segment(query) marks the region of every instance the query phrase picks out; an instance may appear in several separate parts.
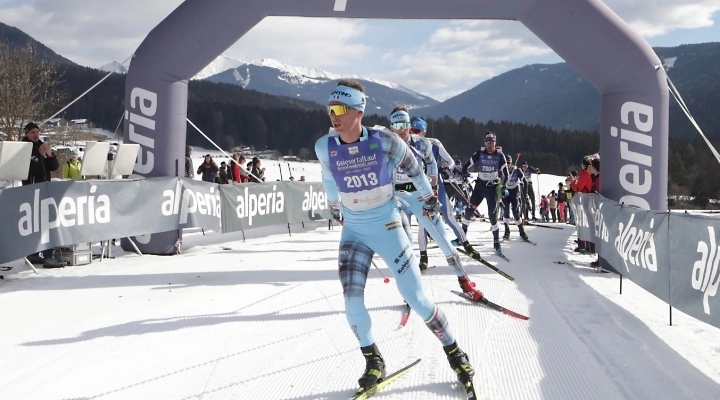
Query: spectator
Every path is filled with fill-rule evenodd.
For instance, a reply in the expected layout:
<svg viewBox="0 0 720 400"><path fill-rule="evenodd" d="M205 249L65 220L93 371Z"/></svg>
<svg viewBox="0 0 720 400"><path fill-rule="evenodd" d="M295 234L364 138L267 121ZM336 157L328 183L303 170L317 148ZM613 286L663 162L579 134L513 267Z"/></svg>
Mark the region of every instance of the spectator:
<svg viewBox="0 0 720 400"><path fill-rule="evenodd" d="M566 208L567 197L563 183L558 183L558 191L556 199L558 204L558 221L564 223L566 222L565 210Z"/></svg>
<svg viewBox="0 0 720 400"><path fill-rule="evenodd" d="M568 224L575 225L575 218L573 210L570 206L570 202L574 194L571 184L578 175L577 171L573 170L567 177L565 181L566 185L566 194L568 199L567 203L567 207L569 215Z"/></svg>
<svg viewBox="0 0 720 400"><path fill-rule="evenodd" d="M59 164L57 159L48 144L44 143L39 139L40 135L40 129L37 124L30 122L24 127L25 135L22 141L27 142L31 142L33 146L28 174L28 178L22 181L22 185L28 185L51 181L51 172L59 170ZM45 268L58 268L62 267L66 264L58 259L54 258L54 247L28 256L27 258L31 263L36 264L42 263Z"/></svg>
<svg viewBox="0 0 720 400"><path fill-rule="evenodd" d="M244 183L250 182L250 174L249 169L251 168L247 165L251 163L246 163L246 159L243 155L239 155L238 165L240 172L240 181Z"/></svg>
<svg viewBox="0 0 720 400"><path fill-rule="evenodd" d="M73 150L70 155L70 159L63 165L62 172L62 179L80 180L84 180L86 178L80 174L82 165L79 159L79 154L77 150Z"/></svg>
<svg viewBox="0 0 720 400"><path fill-rule="evenodd" d="M600 186L600 158L595 158L591 160L591 164L588 168L588 172L591 174L592 184L591 191L599 194Z"/></svg>
<svg viewBox="0 0 720 400"><path fill-rule="evenodd" d="M557 214L556 209L557 211L557 203L556 194L555 190L552 190L548 197L550 209L550 213L552 217L552 222L554 223L556 222Z"/></svg>
<svg viewBox="0 0 720 400"><path fill-rule="evenodd" d="M304 182L306 181L306 179L304 175L300 177L299 181Z"/></svg>
<svg viewBox="0 0 720 400"><path fill-rule="evenodd" d="M571 184L572 190L576 193L591 193L592 180L590 174L586 171L591 162L592 158L589 156L584 156L581 163L582 167L582 170L577 178L573 177Z"/></svg>
<svg viewBox="0 0 720 400"><path fill-rule="evenodd" d="M227 166L225 161L222 161L218 172L218 182L216 183L223 184L228 184L229 180Z"/></svg>
<svg viewBox="0 0 720 400"><path fill-rule="evenodd" d="M265 168L261 166L261 161L257 156L252 159L251 177L251 181L256 183L265 182L264 171L265 173Z"/></svg>
<svg viewBox="0 0 720 400"><path fill-rule="evenodd" d="M290 176L289 181L293 182L295 180L293 176Z"/></svg>
<svg viewBox="0 0 720 400"><path fill-rule="evenodd" d="M186 147L185 164L185 177L193 179L195 176L194 168L191 156L192 156L193 151L192 147L188 146Z"/></svg>
<svg viewBox="0 0 720 400"><path fill-rule="evenodd" d="M241 177L240 168L238 164L239 158L239 154L233 154L230 162L227 168L228 178L228 182L235 182L240 183L242 178Z"/></svg>
<svg viewBox="0 0 720 400"><path fill-rule="evenodd" d="M549 216L550 208L548 199L546 195L542 195L541 198L540 208L541 220L543 222L549 222Z"/></svg>
<svg viewBox="0 0 720 400"><path fill-rule="evenodd" d="M588 172L589 172L592 178L592 191L599 194L600 186L600 161L599 157L591 159L591 164L588 168ZM599 255L596 261L591 262L591 266L600 272ZM595 248L595 244L591 242L588 242L589 246L589 251L592 255L596 253Z"/></svg>
<svg viewBox="0 0 720 400"><path fill-rule="evenodd" d="M204 158L203 163L198 167L197 174L202 176L202 180L206 182L215 183L215 177L218 175L219 169L217 165L213 160L210 154L207 154Z"/></svg>
<svg viewBox="0 0 720 400"><path fill-rule="evenodd" d="M590 174L587 170L591 164L592 158L591 156L584 156L581 162L582 170L577 178L573 177L571 184L571 187L575 193L592 193L592 178ZM587 252L589 249L586 241L581 238L578 238L578 246L575 251L583 253Z"/></svg>

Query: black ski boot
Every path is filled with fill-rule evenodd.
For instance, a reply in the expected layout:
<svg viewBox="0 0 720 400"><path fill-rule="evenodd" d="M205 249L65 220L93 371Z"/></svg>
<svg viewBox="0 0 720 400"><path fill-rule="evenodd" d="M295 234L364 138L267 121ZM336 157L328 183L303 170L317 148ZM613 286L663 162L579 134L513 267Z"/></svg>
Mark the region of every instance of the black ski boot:
<svg viewBox="0 0 720 400"><path fill-rule="evenodd" d="M503 252L500 243L500 241L496 239L493 244L495 252L499 255L503 255Z"/></svg>
<svg viewBox="0 0 720 400"><path fill-rule="evenodd" d="M507 224L505 224L505 228L503 238L503 240L509 240L510 238L510 232L509 225Z"/></svg>
<svg viewBox="0 0 720 400"><path fill-rule="evenodd" d="M366 367L364 373L358 381L360 388L368 389L380 382L386 377L385 365L382 357L375 343L366 347L361 347L361 350L366 361Z"/></svg>
<svg viewBox="0 0 720 400"><path fill-rule="evenodd" d="M456 374L458 380L465 386L471 381L475 373L473 368L469 361L467 354L460 350L456 343L443 347L451 367Z"/></svg>
<svg viewBox="0 0 720 400"><path fill-rule="evenodd" d="M427 251L420 251L420 259L419 263L420 271L423 272L428 268L428 260Z"/></svg>
<svg viewBox="0 0 720 400"><path fill-rule="evenodd" d="M528 241L529 239L526 233L525 233L523 225L518 225L519 231L520 231L520 235L523 240Z"/></svg>
<svg viewBox="0 0 720 400"><path fill-rule="evenodd" d="M461 244L463 245L463 246L468 255L472 258L477 259L478 256L479 258L479 254L467 240Z"/></svg>

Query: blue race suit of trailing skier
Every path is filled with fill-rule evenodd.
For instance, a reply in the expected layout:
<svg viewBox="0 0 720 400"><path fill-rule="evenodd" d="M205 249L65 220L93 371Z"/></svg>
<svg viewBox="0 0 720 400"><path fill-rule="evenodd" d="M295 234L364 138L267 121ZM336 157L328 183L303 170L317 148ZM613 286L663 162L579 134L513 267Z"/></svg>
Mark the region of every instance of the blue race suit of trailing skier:
<svg viewBox="0 0 720 400"><path fill-rule="evenodd" d="M322 179L334 218L343 224L339 247L339 275L344 294L347 319L359 343L366 362L365 370L359 381L361 393L385 377L385 364L372 332L371 319L364 301L366 281L374 253L380 255L394 276L400 294L442 343L450 364L461 383L470 383L474 373L465 353L458 348L445 315L424 291L417 260L402 226L398 205L393 196L392 171L399 166L408 174L425 204L425 210L431 215L436 214L439 207L427 179L407 145L397 136L387 131L369 130L361 124L366 102L363 86L355 80L347 79L340 82L329 98L328 111L332 125L331 132L316 141L315 150L322 169Z"/></svg>
<svg viewBox="0 0 720 400"><path fill-rule="evenodd" d="M533 187L532 177L532 173L540 174L540 169L530 166L529 166L527 161L523 160L520 167L524 174L526 184L522 188L522 199L525 205L523 209L525 219L528 219L528 210L531 209L532 215L532 219L536 221L536 217L535 208L536 210L535 201L536 201L535 194Z"/></svg>
<svg viewBox="0 0 720 400"><path fill-rule="evenodd" d="M502 197L504 224L505 226L504 239L509 239L510 235L509 225L510 221L509 216L509 209L512 204L512 212L515 219L515 223L518 227L520 235L524 240L529 240L524 230L519 204L521 198L522 186L526 184L525 175L522 170L514 166L512 160L512 156L506 155L506 165L501 171L501 178L504 183L503 198Z"/></svg>
<svg viewBox="0 0 720 400"><path fill-rule="evenodd" d="M412 118L410 133L421 136L432 145L432 154L435 161L438 165L438 175L437 180L438 194L438 198L441 204L441 208L440 212L444 220L445 224L449 225L455 234L458 244L462 244L468 254L475 259L480 258L479 254L468 241L466 237L465 231L463 231L459 222L454 216L454 211L450 205L449 196L446 188L450 188L456 196L462 196L462 189L459 188L451 176L456 169L455 162L439 140L435 138L429 138L425 136L427 129L427 123L421 118ZM424 260L426 265L428 264L426 248L426 238L425 234L426 230L423 228L418 230L418 240L421 256L421 270ZM447 167L441 168L442 163L447 163Z"/></svg>
<svg viewBox="0 0 720 400"><path fill-rule="evenodd" d="M403 219L403 225L408 236L408 240L412 244L412 236L410 230L409 217L414 214L418 222L430 235L436 242L445 255L448 264L454 271L459 281L461 288L475 300L479 300L484 295L479 290L475 289L466 274L459 257L452 244L440 215L436 214L433 216L425 215L424 204L421 197L419 197L414 184L407 172L401 168L396 168L393 173L393 181L395 189L395 196L398 200L402 211L407 217ZM398 107L393 110L390 118L392 131L409 146L410 154L415 157L420 166L424 162L427 173L432 182L437 182L437 164L432 152L432 146L426 138L416 134L410 134L410 119L407 109L403 107ZM420 265L421 271L427 268L427 251L421 251L421 258Z"/></svg>
<svg viewBox="0 0 720 400"><path fill-rule="evenodd" d="M505 163L505 157L503 153L496 149L496 135L491 132L487 132L485 136L485 147L475 152L471 158L463 165L463 175L466 175L471 167L477 166L478 174L473 191L469 200L470 204L466 207L463 220L463 230L467 233L467 228L477 207L483 200L487 200L488 213L488 217L492 226L492 232L494 240L494 249L500 254L502 254L499 238L499 228L497 218L498 185L501 183L499 174Z"/></svg>

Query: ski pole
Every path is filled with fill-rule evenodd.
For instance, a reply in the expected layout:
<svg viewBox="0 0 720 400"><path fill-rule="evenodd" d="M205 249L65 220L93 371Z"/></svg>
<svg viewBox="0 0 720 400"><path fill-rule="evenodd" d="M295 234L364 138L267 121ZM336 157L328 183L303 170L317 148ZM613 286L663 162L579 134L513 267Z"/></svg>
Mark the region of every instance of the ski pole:
<svg viewBox="0 0 720 400"><path fill-rule="evenodd" d="M384 275L379 268L374 262L375 261L371 259L371 262L372 264L377 270L384 279L384 283L386 283L386 284L390 282L390 279L384 276Z"/></svg>

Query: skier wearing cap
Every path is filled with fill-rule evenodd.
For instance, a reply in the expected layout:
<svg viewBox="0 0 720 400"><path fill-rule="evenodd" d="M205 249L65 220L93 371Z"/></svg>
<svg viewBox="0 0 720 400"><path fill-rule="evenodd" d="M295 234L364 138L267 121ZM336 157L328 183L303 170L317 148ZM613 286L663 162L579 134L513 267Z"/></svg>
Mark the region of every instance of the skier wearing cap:
<svg viewBox="0 0 720 400"><path fill-rule="evenodd" d="M496 210L498 193L498 185L501 185L500 172L505 164L505 157L503 153L496 148L496 135L491 132L487 132L484 139L485 147L475 152L471 158L463 165L463 175L467 175L470 168L477 167L478 173L476 183L471 196L469 200L470 204L466 207L464 215L462 228L466 232L476 208L484 199L487 200L489 219L492 226L492 231L494 242L494 248L497 254L503 255L500 243L499 234L499 229Z"/></svg>
<svg viewBox="0 0 720 400"><path fill-rule="evenodd" d="M345 299L346 317L357 339L366 362L366 368L360 379L358 393L364 393L386 377L385 363L373 336L370 317L364 299L365 286L373 256L376 252L385 261L396 280L397 288L404 299L442 343L450 364L460 381L471 388L474 371L465 353L458 348L445 315L423 290L417 258L413 254L411 244L402 228L402 220L394 194L392 171L397 167L401 167L416 188L416 195L423 204L423 209L431 218L439 212L439 204L428 180L410 149L398 136L386 130L368 129L361 124L366 102L364 87L354 79L341 80L328 100L328 111L332 125L330 132L316 141L315 150L322 169L322 180L334 219L343 224L339 248L339 274Z"/></svg>
<svg viewBox="0 0 720 400"><path fill-rule="evenodd" d="M525 232L519 207L520 195L522 191L521 188L527 184L524 173L521 169L517 168L513 165L512 156L506 155L506 167L501 170L501 178L504 184L502 201L503 205L503 220L505 227L503 239L507 241L510 237L509 223L510 225L510 207L512 204L512 212L515 219L515 223L518 227L522 239L528 241L529 239Z"/></svg>
<svg viewBox="0 0 720 400"><path fill-rule="evenodd" d="M466 235L457 219L455 220L454 211L450 206L449 197L446 188L447 186L455 193L462 197L461 190L454 183L451 176L457 168L454 160L443 146L442 142L435 138L426 138L427 124L422 118L412 118L411 126L410 130L411 134L418 135L424 138L432 145L432 152L434 159L438 164L447 163L447 167L443 168L439 168L438 183L438 197L441 204L441 214L446 224L450 226L454 233L458 244L462 244L469 256L475 258L480 257L479 254L468 241ZM427 265L428 261L426 247L425 227L421 227L418 232L418 240L421 252L420 263L422 268L423 262Z"/></svg>
<svg viewBox="0 0 720 400"><path fill-rule="evenodd" d="M523 171L526 184L522 186L522 199L524 206L522 207L524 212L524 218L528 220L528 209L531 208L532 212L532 220L536 221L535 204L535 193L533 188L532 173L540 174L540 169L528 165L527 161L523 160L521 163L521 170Z"/></svg>
<svg viewBox="0 0 720 400"><path fill-rule="evenodd" d="M475 301L483 297L483 293L474 288L465 271L458 255L452 244L440 215L429 216L424 213L422 202L418 200L415 186L402 169L396 168L393 174L393 180L396 199L400 202L401 209L407 217L403 219L403 226L412 244L412 236L410 230L409 217L414 214L418 222L436 242L445 255L448 264L453 270L458 278L462 290L470 295ZM437 166L430 142L422 136L410 133L410 117L406 108L397 106L392 112L390 117L391 125L391 131L399 136L408 146L420 165L424 164L434 190L438 181ZM421 255L420 266L421 272L427 268L427 254L425 247L421 247ZM421 238L424 242L424 231Z"/></svg>

